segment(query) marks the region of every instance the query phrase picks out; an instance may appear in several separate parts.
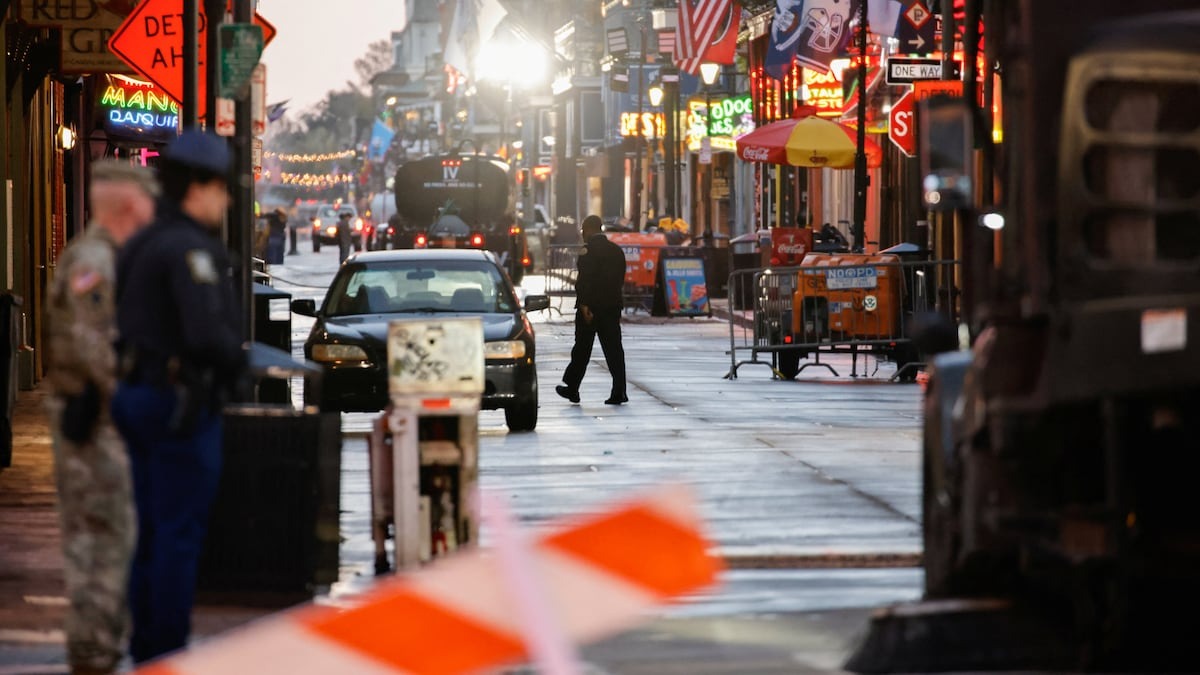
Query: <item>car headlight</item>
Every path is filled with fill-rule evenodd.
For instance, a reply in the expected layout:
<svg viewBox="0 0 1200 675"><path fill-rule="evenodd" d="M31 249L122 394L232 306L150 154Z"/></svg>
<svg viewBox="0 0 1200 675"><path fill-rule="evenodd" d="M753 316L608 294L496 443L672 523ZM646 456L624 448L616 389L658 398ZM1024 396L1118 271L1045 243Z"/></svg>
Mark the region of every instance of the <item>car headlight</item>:
<svg viewBox="0 0 1200 675"><path fill-rule="evenodd" d="M335 344L315 344L312 351L314 361L325 362L366 361L368 357L365 351L360 347L355 345Z"/></svg>
<svg viewBox="0 0 1200 675"><path fill-rule="evenodd" d="M485 343L485 359L514 359L523 358L526 353L526 346L524 341L518 340L511 341L491 341Z"/></svg>

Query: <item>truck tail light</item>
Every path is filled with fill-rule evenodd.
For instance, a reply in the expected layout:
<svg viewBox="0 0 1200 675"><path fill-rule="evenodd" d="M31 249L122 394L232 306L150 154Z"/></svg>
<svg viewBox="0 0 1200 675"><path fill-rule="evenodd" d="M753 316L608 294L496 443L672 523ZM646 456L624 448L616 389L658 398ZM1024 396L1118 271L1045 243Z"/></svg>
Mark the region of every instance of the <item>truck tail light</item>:
<svg viewBox="0 0 1200 675"><path fill-rule="evenodd" d="M478 234L473 234L470 241L472 246L477 247L482 247L484 242L482 235Z"/></svg>
<svg viewBox="0 0 1200 675"><path fill-rule="evenodd" d="M427 238L425 234L417 234L414 241L414 246L418 248L422 248L426 246L427 242Z"/></svg>

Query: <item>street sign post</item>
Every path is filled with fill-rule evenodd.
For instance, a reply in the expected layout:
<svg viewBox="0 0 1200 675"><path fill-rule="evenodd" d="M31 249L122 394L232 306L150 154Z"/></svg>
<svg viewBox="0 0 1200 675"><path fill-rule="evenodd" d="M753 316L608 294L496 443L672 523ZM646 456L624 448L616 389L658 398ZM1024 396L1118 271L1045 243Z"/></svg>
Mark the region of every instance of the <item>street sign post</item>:
<svg viewBox="0 0 1200 675"><path fill-rule="evenodd" d="M914 117L913 94L910 90L894 103L889 114L888 137L907 157L913 157L916 153L916 143Z"/></svg>
<svg viewBox="0 0 1200 675"><path fill-rule="evenodd" d="M253 24L222 24L219 28L221 64L220 71L219 96L225 98L245 98L252 73L259 62L263 47L263 36L261 27Z"/></svg>
<svg viewBox="0 0 1200 675"><path fill-rule="evenodd" d="M198 56L199 73L196 102L183 101L184 96L183 0L142 0L128 16L108 41L108 49L146 79L154 83L177 103L194 107L201 118L206 112L205 107L207 82L204 73L204 49ZM253 22L262 29L264 46L270 44L276 33L276 28L256 13ZM207 44L207 16L201 11L198 23L198 45Z"/></svg>
<svg viewBox="0 0 1200 675"><path fill-rule="evenodd" d="M910 84L917 81L928 80L940 80L942 76L942 63L940 59L932 58L904 57L889 57L887 61L887 66L885 78L887 84L895 85L902 84Z"/></svg>
<svg viewBox="0 0 1200 675"><path fill-rule="evenodd" d="M905 8L898 23L897 39L899 40L901 53L930 53L938 49L937 40L937 18L930 12L927 0L905 0Z"/></svg>

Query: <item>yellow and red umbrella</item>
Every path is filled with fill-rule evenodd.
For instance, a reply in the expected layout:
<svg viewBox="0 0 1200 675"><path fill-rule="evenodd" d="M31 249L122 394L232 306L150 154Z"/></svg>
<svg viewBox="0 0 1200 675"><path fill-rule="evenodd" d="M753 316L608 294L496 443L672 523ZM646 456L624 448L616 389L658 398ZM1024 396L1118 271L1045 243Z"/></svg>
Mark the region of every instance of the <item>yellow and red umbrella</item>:
<svg viewBox="0 0 1200 675"><path fill-rule="evenodd" d="M785 119L762 126L736 139L737 154L742 160L801 167L820 168L853 169L856 151L856 131L834 121L814 116L808 116L797 119ZM868 168L877 168L881 165L882 151L878 144L868 138L865 147Z"/></svg>

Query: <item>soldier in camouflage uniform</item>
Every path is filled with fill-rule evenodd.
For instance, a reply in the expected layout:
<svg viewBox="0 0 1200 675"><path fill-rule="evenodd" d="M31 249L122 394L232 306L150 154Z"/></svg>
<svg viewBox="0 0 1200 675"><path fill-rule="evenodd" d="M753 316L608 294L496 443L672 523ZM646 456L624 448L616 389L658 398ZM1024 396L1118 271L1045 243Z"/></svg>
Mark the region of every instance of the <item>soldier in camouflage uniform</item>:
<svg viewBox="0 0 1200 675"><path fill-rule="evenodd" d="M54 394L46 400L53 438L67 596L70 604L66 621L68 659L73 675L114 672L123 655L128 626L127 591L130 562L136 538L136 522L127 449L109 417L109 402L116 385L115 273L117 250L125 240L152 220L157 186L149 170L110 160L94 164L89 198L93 223L64 249L49 291L47 322L50 349L48 378Z"/></svg>

